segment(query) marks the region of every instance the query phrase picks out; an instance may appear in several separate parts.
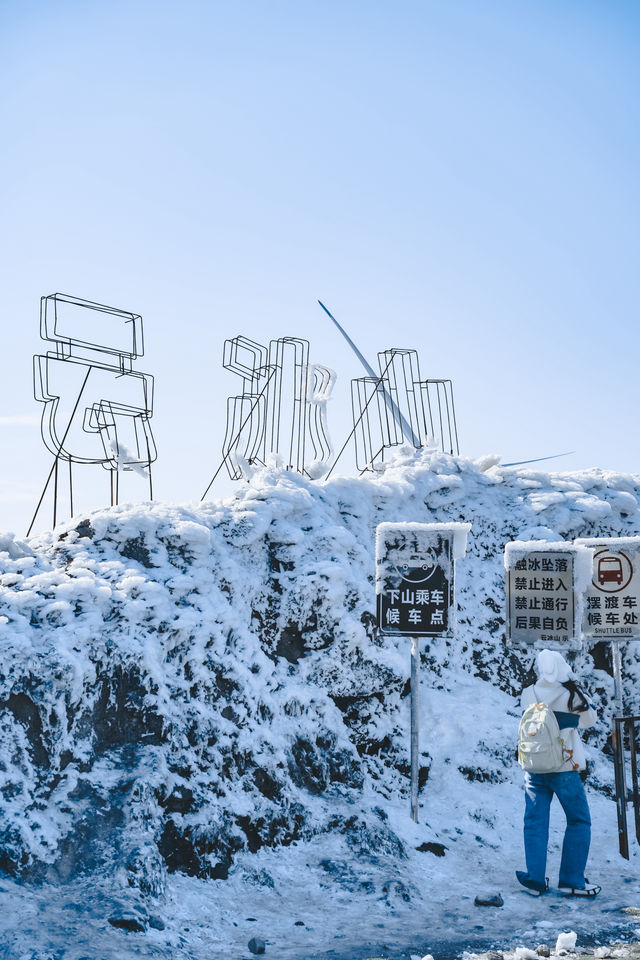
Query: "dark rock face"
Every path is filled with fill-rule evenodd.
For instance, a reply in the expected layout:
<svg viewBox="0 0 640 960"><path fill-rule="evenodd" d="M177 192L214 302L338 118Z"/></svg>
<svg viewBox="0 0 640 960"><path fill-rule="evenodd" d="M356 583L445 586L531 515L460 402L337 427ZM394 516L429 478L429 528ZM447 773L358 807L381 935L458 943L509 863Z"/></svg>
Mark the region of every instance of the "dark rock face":
<svg viewBox="0 0 640 960"><path fill-rule="evenodd" d="M151 561L151 555L142 537L133 538L127 539L123 545L120 552L123 557L135 560L150 570L154 565Z"/></svg>
<svg viewBox="0 0 640 960"><path fill-rule="evenodd" d="M79 537L85 537L89 539L93 539L95 532L89 520L87 519L80 521L75 529Z"/></svg>
<svg viewBox="0 0 640 960"><path fill-rule="evenodd" d="M476 896L474 902L476 906L489 906L500 907L504 906L504 901L502 896L499 892L497 893L481 894Z"/></svg>
<svg viewBox="0 0 640 960"><path fill-rule="evenodd" d="M174 820L167 820L158 841L158 848L170 872L178 870L191 876L207 877L213 879L227 879L234 852L243 846L237 835L228 839L224 835L203 831L187 827L180 828Z"/></svg>
<svg viewBox="0 0 640 960"><path fill-rule="evenodd" d="M129 744L159 744L163 743L162 730L162 720L145 701L148 692L145 688L143 680L136 668L132 666L127 670L115 664L109 676L103 676L98 688L98 695L94 703L91 723L94 739L93 747L96 754Z"/></svg>
<svg viewBox="0 0 640 960"><path fill-rule="evenodd" d="M429 852L438 857L444 857L447 849L445 845L441 843L431 842L425 842L417 848L420 852Z"/></svg>
<svg viewBox="0 0 640 960"><path fill-rule="evenodd" d="M331 783L345 783L353 787L360 787L363 779L359 764L345 751L336 751L331 737L317 737L313 743L297 736L292 746L289 767L289 774L292 782L297 786L305 789L314 794L322 794Z"/></svg>
<svg viewBox="0 0 640 960"><path fill-rule="evenodd" d="M0 702L0 711L8 711L20 725L24 728L30 748L31 759L37 767L47 767L49 763L48 751L43 741L43 729L38 707L32 698L24 692L10 693L5 701ZM37 684L32 680L33 686L37 688Z"/></svg>
<svg viewBox="0 0 640 960"><path fill-rule="evenodd" d="M275 648L275 652L277 656L286 658L290 663L295 664L304 656L306 651L303 632L295 623L288 624L280 631Z"/></svg>
<svg viewBox="0 0 640 960"><path fill-rule="evenodd" d="M479 767L468 767L462 766L458 768L461 774L468 780L472 782L492 782L490 783L502 782L507 778L501 769L489 770Z"/></svg>
<svg viewBox="0 0 640 960"><path fill-rule="evenodd" d="M115 928L126 930L130 932L145 932L146 926L141 917L134 914L120 913L112 915L108 918L108 922Z"/></svg>

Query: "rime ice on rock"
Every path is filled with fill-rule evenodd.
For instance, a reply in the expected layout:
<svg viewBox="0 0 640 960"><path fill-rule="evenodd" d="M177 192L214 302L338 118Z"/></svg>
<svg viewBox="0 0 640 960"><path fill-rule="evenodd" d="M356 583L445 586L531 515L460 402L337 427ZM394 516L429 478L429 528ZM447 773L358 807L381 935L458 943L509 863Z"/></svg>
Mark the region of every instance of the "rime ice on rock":
<svg viewBox="0 0 640 960"><path fill-rule="evenodd" d="M30 541L31 556L0 549L0 827L4 898L26 891L36 904L97 889L103 910L95 924L87 911L76 932L126 937L108 924L105 898L163 903L154 910L174 937L198 909L240 956L251 934L227 920L252 913L283 947L289 938L341 934L361 944L363 915L410 930L414 951L468 930L479 920L473 897L479 889L501 889L506 907L481 914L507 938L524 908L514 892L513 870L523 855L514 812L522 809L521 778L513 757L519 711L517 699L533 662L531 653L507 649L504 638L504 545L539 524L555 532L557 540L582 535L631 536L640 534L639 514L629 506L640 494L640 479L595 471L559 476L476 465L447 455L430 455L388 467L383 477L313 483L300 475L265 469L234 499L200 505L123 506L93 513ZM473 522L465 559L457 572L458 624L454 641L431 639L422 658L421 825L408 816L409 774L407 739L409 660L404 639L375 635L375 528L383 522ZM599 705L599 721L587 742L594 830L592 852L603 891L619 889L621 875L637 882L639 857L608 863L616 843L608 743L613 691L606 660L598 646L571 654L572 664ZM18 957L37 948L54 955L53 929L65 929L61 911L54 923L36 913L38 933L16 932ZM631 710L640 714L640 652L635 646L624 660ZM611 918L599 901L573 905L583 931ZM544 491L560 494L541 511L530 497ZM217 954L215 949L188 945L196 960ZM271 905L289 903L287 928ZM2 911L0 937L14 913ZM44 888L23 886L28 879L41 879ZM297 957L306 955L308 944L297 941Z"/></svg>

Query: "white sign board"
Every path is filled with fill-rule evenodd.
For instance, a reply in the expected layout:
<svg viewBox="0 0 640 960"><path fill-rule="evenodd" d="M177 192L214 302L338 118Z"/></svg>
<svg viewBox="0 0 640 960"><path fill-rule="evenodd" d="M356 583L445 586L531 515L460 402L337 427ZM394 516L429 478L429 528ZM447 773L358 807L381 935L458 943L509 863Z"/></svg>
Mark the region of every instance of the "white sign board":
<svg viewBox="0 0 640 960"><path fill-rule="evenodd" d="M549 543L541 541L507 543L505 551L507 617L507 638L513 645L543 647L558 649L575 649L580 647L580 625L582 609L581 594L590 570L590 552L565 542Z"/></svg>
<svg viewBox="0 0 640 960"><path fill-rule="evenodd" d="M640 537L627 538L582 538L574 542L593 549L593 560L592 577L587 587L582 623L582 631L585 636L596 638L640 639Z"/></svg>

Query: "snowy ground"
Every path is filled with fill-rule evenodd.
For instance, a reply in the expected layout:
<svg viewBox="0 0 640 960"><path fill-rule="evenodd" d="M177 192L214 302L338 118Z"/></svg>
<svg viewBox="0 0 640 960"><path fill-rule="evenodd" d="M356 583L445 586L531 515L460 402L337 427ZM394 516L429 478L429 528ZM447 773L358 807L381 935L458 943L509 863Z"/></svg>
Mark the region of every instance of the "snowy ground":
<svg viewBox="0 0 640 960"><path fill-rule="evenodd" d="M291 960L363 960L374 956L400 960L432 954L436 960L446 960L471 950L535 948L542 942L553 946L561 933L576 931L580 948L640 938L640 917L626 916L621 908L640 903L640 884L629 868L625 877L610 864L598 873L606 888L596 901L587 903L564 899L553 893L538 901L516 889L508 868L497 869L489 890L502 890L504 907L474 907L475 890L487 891L469 879L434 878L434 899L408 902L381 892L394 886L383 865L371 863L353 873L378 889L368 897L334 890L317 857L328 852L301 848L290 852L279 871L271 861L280 855L260 856L256 865L279 873L278 889L252 888L241 875L226 882L175 876L169 882L165 901L155 905L155 915L166 927L137 933L112 927L107 915L136 916L136 910L120 895L95 882L33 889L6 880L0 885L3 907L0 922L0 955L8 960L121 960L131 957L209 960L213 957L250 958L248 943L253 936L265 940L267 957ZM616 894L611 893L610 882L616 882Z"/></svg>
<svg viewBox="0 0 640 960"><path fill-rule="evenodd" d="M595 470L573 475L550 475L437 455L401 461L378 479L332 481L325 485L267 471L230 501L194 506L125 506L77 520L25 546L10 536L0 540L0 828L6 876L0 878L0 956L14 960L116 960L130 957L208 960L217 956L246 958L251 937L266 941L266 956L285 960L446 957L489 947L535 947L573 929L581 946L634 935L640 920L621 910L640 906L640 853L634 840L629 863L618 857L612 766L606 752L613 686L603 646L575 655L576 667L592 692L602 720L586 738L594 835L588 875L604 887L596 901L532 898L514 881L522 858L522 774L513 757L519 711L517 698L533 658L505 646L503 547L511 539L638 535L640 479ZM409 650L403 639L378 639L371 633L375 526L383 520L472 522L468 554L458 568L458 636L424 646L422 663L420 823L410 821L408 796ZM629 709L640 713L638 654L628 649L624 664ZM556 881L563 815L554 809L548 876ZM475 907L475 895L501 892L503 907Z"/></svg>

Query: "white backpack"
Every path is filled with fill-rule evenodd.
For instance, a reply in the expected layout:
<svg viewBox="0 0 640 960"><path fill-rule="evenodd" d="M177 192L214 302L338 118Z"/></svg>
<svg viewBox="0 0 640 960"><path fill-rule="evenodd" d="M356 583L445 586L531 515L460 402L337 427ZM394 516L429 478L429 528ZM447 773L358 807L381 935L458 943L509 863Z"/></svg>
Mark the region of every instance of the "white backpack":
<svg viewBox="0 0 640 960"><path fill-rule="evenodd" d="M524 770L535 773L549 773L558 771L564 762L564 745L557 719L553 711L544 703L533 703L526 708L520 721L518 736L518 761Z"/></svg>

